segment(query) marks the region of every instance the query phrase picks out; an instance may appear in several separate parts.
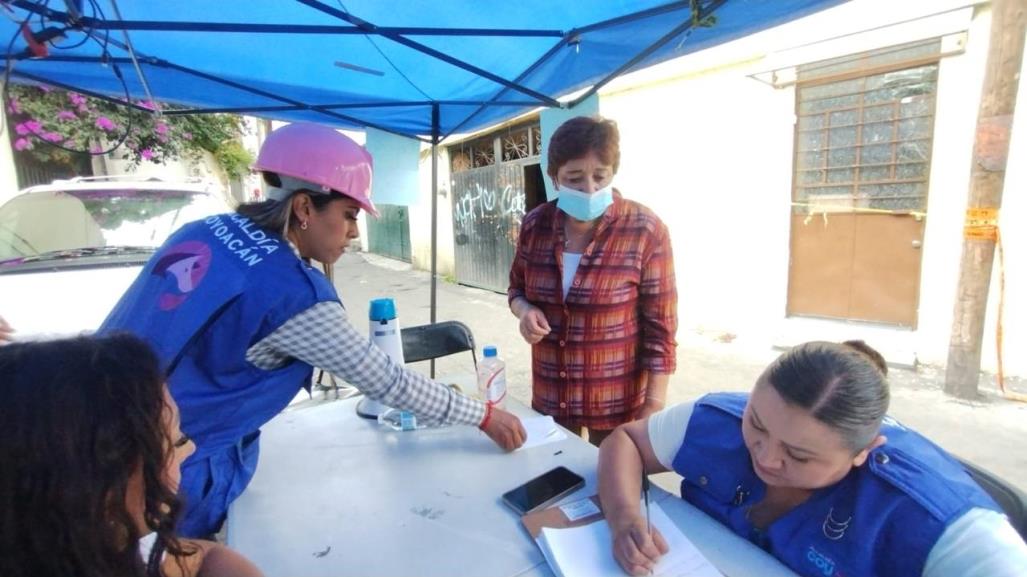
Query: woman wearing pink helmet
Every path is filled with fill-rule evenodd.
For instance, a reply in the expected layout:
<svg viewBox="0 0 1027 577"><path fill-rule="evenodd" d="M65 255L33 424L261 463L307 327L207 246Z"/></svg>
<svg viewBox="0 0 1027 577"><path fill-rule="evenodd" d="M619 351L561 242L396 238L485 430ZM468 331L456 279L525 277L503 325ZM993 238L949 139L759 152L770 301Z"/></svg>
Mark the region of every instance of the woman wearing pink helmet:
<svg viewBox="0 0 1027 577"><path fill-rule="evenodd" d="M476 425L505 450L522 445L526 436L519 419L508 412L493 409L396 364L354 329L329 279L308 264L310 259L329 264L336 262L352 239L358 236L356 220L361 209L377 215L371 196L372 159L364 148L329 127L295 123L273 131L262 146L255 168L261 171L268 187L267 200L241 205L234 214L215 216L183 226L156 253L101 327L100 332L128 330L151 343L166 367L169 388L181 411L181 429L196 441L197 451L183 464L181 490L187 505L179 530L183 536L207 536L217 531L231 502L243 491L256 469L259 428L283 409L301 388L308 385L315 366L331 372L387 405L412 411L428 423Z"/></svg>

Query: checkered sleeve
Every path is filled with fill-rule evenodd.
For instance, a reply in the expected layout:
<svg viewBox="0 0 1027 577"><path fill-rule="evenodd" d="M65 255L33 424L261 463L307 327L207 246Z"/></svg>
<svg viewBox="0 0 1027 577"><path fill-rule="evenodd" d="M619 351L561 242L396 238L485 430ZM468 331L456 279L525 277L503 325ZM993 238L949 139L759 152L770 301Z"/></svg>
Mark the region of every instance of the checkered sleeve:
<svg viewBox="0 0 1027 577"><path fill-rule="evenodd" d="M481 401L468 397L413 371L405 369L358 332L349 322L344 308L338 302L321 302L290 319L247 351L247 360L261 368L268 369L278 367L292 359L296 359L329 372L358 388L369 397L392 407L411 411L428 425L447 424L479 425L484 417L485 409Z"/></svg>

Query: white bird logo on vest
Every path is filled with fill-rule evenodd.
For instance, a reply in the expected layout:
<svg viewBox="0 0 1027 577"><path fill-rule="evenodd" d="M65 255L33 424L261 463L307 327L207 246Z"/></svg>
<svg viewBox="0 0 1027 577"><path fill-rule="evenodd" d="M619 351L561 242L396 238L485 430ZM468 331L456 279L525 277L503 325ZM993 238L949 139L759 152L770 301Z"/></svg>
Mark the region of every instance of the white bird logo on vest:
<svg viewBox="0 0 1027 577"><path fill-rule="evenodd" d="M839 540L843 537L851 522L852 516L847 517L844 521L840 521L834 518L833 513L835 509L831 508L822 526L824 536L830 540L835 541Z"/></svg>

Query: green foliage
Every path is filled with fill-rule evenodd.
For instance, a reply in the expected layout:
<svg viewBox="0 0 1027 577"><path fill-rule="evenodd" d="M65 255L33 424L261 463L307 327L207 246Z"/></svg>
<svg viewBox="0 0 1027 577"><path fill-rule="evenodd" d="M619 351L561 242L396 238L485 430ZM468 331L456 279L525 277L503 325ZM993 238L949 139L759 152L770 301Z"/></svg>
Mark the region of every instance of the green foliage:
<svg viewBox="0 0 1027 577"><path fill-rule="evenodd" d="M241 116L226 114L172 116L153 114L154 104L146 101L137 102L144 110L70 92L37 86L11 85L8 92L7 115L12 142L17 153L29 155L42 162L71 166L76 155L100 153L121 142L120 146L111 153L137 164L144 161L162 164L182 158L195 162L203 152L210 152L231 179L240 178L254 159L238 140L245 130ZM175 109L165 105L160 108L166 111Z"/></svg>
<svg viewBox="0 0 1027 577"><path fill-rule="evenodd" d="M226 173L231 180L240 179L248 173L250 167L254 161L252 154L237 140L224 141L216 150L212 151L213 156Z"/></svg>

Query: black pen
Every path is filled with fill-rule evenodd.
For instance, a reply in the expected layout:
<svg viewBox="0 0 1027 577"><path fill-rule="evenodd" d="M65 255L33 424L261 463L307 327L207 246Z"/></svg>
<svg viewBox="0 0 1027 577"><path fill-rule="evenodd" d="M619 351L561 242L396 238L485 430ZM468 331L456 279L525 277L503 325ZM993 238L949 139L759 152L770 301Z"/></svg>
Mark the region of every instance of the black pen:
<svg viewBox="0 0 1027 577"><path fill-rule="evenodd" d="M647 534L652 538L652 532L649 502L649 494L650 482L643 465L642 474L642 492L644 501L647 530ZM651 569L650 574L653 573Z"/></svg>

